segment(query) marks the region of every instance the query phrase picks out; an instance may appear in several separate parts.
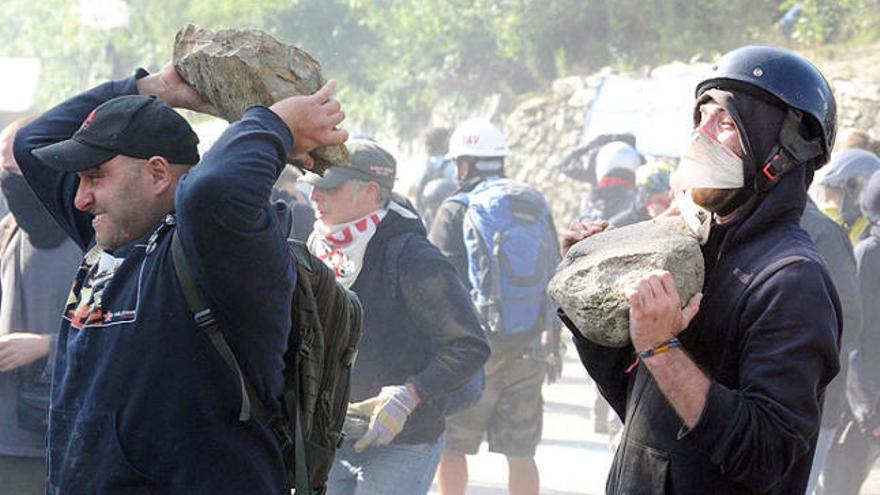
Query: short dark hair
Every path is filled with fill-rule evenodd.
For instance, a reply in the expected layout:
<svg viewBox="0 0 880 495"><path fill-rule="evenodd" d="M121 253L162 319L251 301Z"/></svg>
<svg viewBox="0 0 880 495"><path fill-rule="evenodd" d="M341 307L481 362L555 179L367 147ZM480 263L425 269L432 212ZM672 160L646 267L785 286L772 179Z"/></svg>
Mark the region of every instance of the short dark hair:
<svg viewBox="0 0 880 495"><path fill-rule="evenodd" d="M440 155L445 155L448 151L450 135L449 129L442 127L435 127L430 129L425 133L424 144L429 154L433 156Z"/></svg>

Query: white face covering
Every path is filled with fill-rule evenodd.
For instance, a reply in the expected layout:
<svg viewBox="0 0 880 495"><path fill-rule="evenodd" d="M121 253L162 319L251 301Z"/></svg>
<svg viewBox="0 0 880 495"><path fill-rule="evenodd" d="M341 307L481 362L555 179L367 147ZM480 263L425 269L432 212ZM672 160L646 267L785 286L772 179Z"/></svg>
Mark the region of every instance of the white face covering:
<svg viewBox="0 0 880 495"><path fill-rule="evenodd" d="M412 220L420 218L392 199L386 208L378 209L360 218L350 222L334 225L329 225L320 220L316 220L312 233L309 238L307 243L309 251L324 262L329 267L334 270L337 279L344 287L349 288L354 284L363 267L364 256L368 245L377 230L379 225L390 210L404 218Z"/></svg>
<svg viewBox="0 0 880 495"><path fill-rule="evenodd" d="M676 170L670 177L670 181L680 213L691 231L695 234L701 244L705 244L708 239L713 219L712 213L694 202L691 193L694 188L737 189L744 186L743 162L735 153L717 141L699 131L694 131L692 138Z"/></svg>
<svg viewBox="0 0 880 495"><path fill-rule="evenodd" d="M744 181L743 162L735 153L719 142L699 131L694 131L691 139L676 170L670 177L670 184L674 191L697 188L730 189L737 189L743 187Z"/></svg>
<svg viewBox="0 0 880 495"><path fill-rule="evenodd" d="M375 233L379 224L388 212L384 209L379 209L351 222L335 225L328 225L319 220L315 222L313 231L308 241L308 250L320 259L335 272L337 280L345 287L349 288L353 285L362 269L364 255L368 244Z"/></svg>

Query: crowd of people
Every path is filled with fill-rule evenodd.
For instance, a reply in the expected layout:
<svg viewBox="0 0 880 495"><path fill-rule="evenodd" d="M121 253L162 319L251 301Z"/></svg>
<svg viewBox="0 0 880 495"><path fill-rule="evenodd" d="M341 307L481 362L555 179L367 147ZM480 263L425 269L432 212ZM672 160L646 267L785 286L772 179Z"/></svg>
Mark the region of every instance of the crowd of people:
<svg viewBox="0 0 880 495"><path fill-rule="evenodd" d="M872 355L880 346L880 162L875 141L864 131L837 136L836 105L831 87L812 63L785 49L751 46L726 53L695 89L692 138L679 159L642 155L632 135L608 135L571 151L559 170L585 185L581 211L572 219L557 219L537 186L508 178L504 161L513 151L500 128L477 117L426 133L427 165L404 197L394 192L399 162L380 142L348 137L332 81L315 93L250 108L200 157L196 133L175 109L217 113L170 66L153 75L139 68L132 76L98 85L38 115L16 121L0 133L0 186L10 211L0 224L0 493L276 493L426 495L435 479L442 495L464 495L469 482L468 459L483 443L507 459L511 495L539 494L541 483L535 456L543 426L542 385L559 377L565 341L571 341L599 393L593 408L595 432L619 435L606 488L608 494L858 494L880 451L880 364ZM546 295L547 284L570 247L588 236L661 216L681 216L701 244L706 274L702 292L683 302L668 271L646 273L622 295L630 305L630 346L613 349L590 341ZM332 462L291 479L292 448L313 462L315 446L304 441L297 402L288 403L288 346L294 341L300 354L317 348L296 318L303 259L291 255L291 242L299 242L360 302L362 339L346 361L344 422L328 397L318 397L308 418L339 435ZM309 171L314 148L345 143L352 160L318 175ZM185 256L209 311L191 311L177 255Z"/></svg>

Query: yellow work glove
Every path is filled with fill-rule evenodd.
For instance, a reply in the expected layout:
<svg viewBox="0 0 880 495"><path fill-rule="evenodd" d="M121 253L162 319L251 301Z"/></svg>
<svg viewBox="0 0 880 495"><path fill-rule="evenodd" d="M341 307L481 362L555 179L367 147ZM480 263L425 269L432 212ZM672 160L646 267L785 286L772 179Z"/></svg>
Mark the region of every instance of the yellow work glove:
<svg viewBox="0 0 880 495"><path fill-rule="evenodd" d="M355 443L354 448L355 452L361 452L368 447L387 445L401 432L408 417L414 409L417 403L415 395L404 385L383 387L377 396L357 403L350 404L348 408L348 414L357 414L371 418L369 428L363 437Z"/></svg>

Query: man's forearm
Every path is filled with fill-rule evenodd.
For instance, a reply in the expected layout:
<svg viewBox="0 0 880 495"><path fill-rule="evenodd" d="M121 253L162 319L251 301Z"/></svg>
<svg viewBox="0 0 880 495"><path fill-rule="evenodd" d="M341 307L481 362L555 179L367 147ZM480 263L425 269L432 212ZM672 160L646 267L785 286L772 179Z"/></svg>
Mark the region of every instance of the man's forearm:
<svg viewBox="0 0 880 495"><path fill-rule="evenodd" d="M701 415L706 403L711 381L687 353L678 347L665 352L660 353L643 360L644 364L652 374L660 389L681 419L689 429L695 426Z"/></svg>

